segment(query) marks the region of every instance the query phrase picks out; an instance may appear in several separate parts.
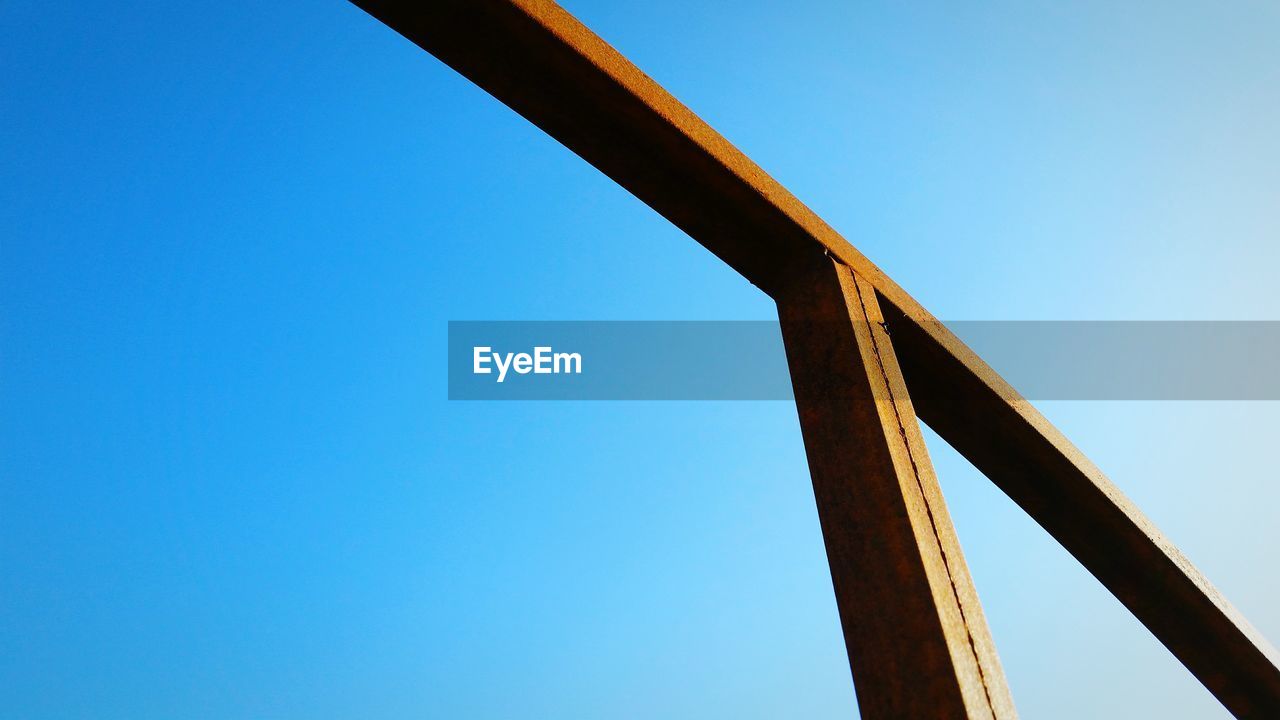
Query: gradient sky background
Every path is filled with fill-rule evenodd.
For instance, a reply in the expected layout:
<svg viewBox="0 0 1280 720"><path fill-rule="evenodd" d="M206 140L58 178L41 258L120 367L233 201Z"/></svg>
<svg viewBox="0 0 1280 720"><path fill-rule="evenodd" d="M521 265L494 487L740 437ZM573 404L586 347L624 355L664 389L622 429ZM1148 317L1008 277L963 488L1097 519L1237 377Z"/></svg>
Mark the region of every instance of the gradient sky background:
<svg viewBox="0 0 1280 720"><path fill-rule="evenodd" d="M856 711L794 409L787 403L449 403L445 398L446 322L451 319L771 319L771 301L634 198L452 71L344 1L217 4L7 1L0 11L0 715L16 719L643 718L847 718ZM1280 319L1280 92L1280 6L1274 3L804 3L569 0L565 5L772 173L943 319ZM1221 707L1093 578L948 447L932 442L936 463L1019 708L1027 718L1224 716ZM1041 406L1271 639L1280 639L1280 529L1274 459L1280 408L1270 403L1074 403Z"/></svg>

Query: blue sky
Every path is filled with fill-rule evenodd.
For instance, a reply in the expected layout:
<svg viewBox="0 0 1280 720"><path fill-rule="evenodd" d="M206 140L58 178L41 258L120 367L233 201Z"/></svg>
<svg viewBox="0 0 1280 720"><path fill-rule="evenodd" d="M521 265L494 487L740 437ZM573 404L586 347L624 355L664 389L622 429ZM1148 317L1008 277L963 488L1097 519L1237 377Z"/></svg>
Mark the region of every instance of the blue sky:
<svg viewBox="0 0 1280 720"><path fill-rule="evenodd" d="M849 717L855 707L794 411L787 403L451 403L446 400L446 321L517 319L771 319L772 302L660 217L453 72L346 3L9 3L0 4L0 499L0 718L448 718ZM1273 3L987 3L613 3L580 0L565 5L783 182L943 319L1277 319L1280 186L1280 9ZM1026 717L1221 717L1221 707L1084 571L948 447L933 441L935 460L1019 708ZM1042 407L1271 639L1280 638L1280 539L1271 453L1280 415L1273 403L1075 403Z"/></svg>

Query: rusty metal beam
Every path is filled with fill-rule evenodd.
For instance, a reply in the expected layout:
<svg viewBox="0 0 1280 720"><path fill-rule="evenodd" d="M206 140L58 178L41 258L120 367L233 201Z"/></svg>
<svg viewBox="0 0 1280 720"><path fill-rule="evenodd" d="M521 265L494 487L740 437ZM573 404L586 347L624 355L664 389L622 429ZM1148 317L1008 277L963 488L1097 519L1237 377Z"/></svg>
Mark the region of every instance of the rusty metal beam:
<svg viewBox="0 0 1280 720"><path fill-rule="evenodd" d="M1280 718L1280 655L1103 473L1024 399L935 320L912 319L896 307L885 307L885 315L918 416L998 486L1112 592L1237 718Z"/></svg>
<svg viewBox="0 0 1280 720"><path fill-rule="evenodd" d="M873 289L843 265L828 259L779 293L777 304L817 505L862 718L980 718L1010 720L1017 714L935 475Z"/></svg>
<svg viewBox="0 0 1280 720"><path fill-rule="evenodd" d="M893 281L773 179L642 72L556 4L547 0L352 0L358 5L477 84L619 183L774 297L827 252L874 286L921 417L1006 492L1108 588L1225 706L1238 716L1280 716L1280 656L1105 476L990 368Z"/></svg>

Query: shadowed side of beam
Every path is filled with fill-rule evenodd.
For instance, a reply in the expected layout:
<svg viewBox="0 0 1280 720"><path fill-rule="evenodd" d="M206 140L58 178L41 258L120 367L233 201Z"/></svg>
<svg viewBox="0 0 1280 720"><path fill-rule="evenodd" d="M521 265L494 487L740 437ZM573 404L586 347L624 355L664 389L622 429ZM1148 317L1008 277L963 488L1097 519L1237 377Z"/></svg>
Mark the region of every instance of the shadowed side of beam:
<svg viewBox="0 0 1280 720"><path fill-rule="evenodd" d="M1237 717L1280 718L1280 655L1156 528L1080 451L991 370L975 372L976 358L962 362L968 351L939 322L914 322L895 308L886 308L886 321L919 416L1040 524L1116 596Z"/></svg>
<svg viewBox="0 0 1280 720"><path fill-rule="evenodd" d="M757 285L764 286L796 259L822 250L794 221L778 213L778 203L762 193L775 186L800 210L801 205L738 151L638 69L553 2L510 3L505 0L433 0L425 2L355 0L358 5L508 105L663 215ZM743 183L746 175L759 175L756 183Z"/></svg>
<svg viewBox="0 0 1280 720"><path fill-rule="evenodd" d="M775 298L793 276L828 252L876 288L921 415L950 443L990 477L1117 596L1231 711L1240 716L1280 713L1280 673L1274 651L1144 517L1062 435L902 289L790 193L637 68L552 1L542 0L353 0L358 5L498 98L638 197ZM983 428L989 417L999 427Z"/></svg>
<svg viewBox="0 0 1280 720"><path fill-rule="evenodd" d="M826 549L861 714L863 718L1016 718L1013 703L927 453L872 287L858 281L848 267L822 257L823 262L778 296L779 316Z"/></svg>

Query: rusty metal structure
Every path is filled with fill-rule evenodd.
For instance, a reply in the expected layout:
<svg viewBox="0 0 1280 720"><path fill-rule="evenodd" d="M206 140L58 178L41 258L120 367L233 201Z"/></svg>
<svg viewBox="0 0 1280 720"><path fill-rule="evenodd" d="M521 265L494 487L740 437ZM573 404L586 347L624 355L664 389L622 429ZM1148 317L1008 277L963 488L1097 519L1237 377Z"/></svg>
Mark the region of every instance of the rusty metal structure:
<svg viewBox="0 0 1280 720"><path fill-rule="evenodd" d="M1150 521L1043 416L898 285L771 177L629 61L551 0L352 0L360 7L506 104L664 216L773 298L777 304L800 421L860 712L866 718L1014 718L1014 705L916 420L922 419L1020 506L1102 583L1237 717L1280 718L1280 656Z"/></svg>

